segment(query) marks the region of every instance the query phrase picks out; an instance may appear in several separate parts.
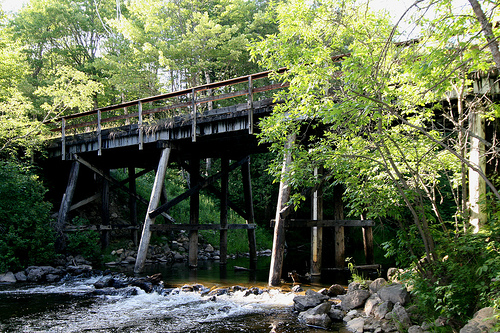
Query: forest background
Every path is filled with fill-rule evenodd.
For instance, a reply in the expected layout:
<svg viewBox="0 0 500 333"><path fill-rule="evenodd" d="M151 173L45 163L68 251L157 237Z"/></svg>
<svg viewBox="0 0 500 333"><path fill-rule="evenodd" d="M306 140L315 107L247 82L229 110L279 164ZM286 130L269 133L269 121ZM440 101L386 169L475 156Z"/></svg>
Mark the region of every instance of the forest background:
<svg viewBox="0 0 500 333"><path fill-rule="evenodd" d="M260 140L272 145L272 153L254 160L263 172L269 164L269 174L262 172L256 178L260 192L255 199L262 223L274 211L273 181L285 180L292 188L291 204L305 206L301 190L321 182L328 186L342 185L346 217L375 219L382 230L390 230L391 237L381 245L401 268L408 268L405 279L412 284L417 306L429 317L467 318L479 307L489 305L500 307L499 209L498 138L500 107L492 91L473 93L473 75L487 75L497 81L500 62L498 51L500 20L496 1L470 1L470 6L457 8L452 1L416 1L395 25L385 12L374 12L366 4L354 1L252 1L236 0L186 1L134 0L123 2L96 0L34 0L15 13L0 12L0 229L0 271L48 261L55 256L50 216L52 208L45 198L47 190L37 173L34 156L43 152L43 141L49 134L46 122L58 117L121 102L285 66L289 71L271 78L290 83L290 88L275 96L285 101L261 126ZM469 184L471 169L488 185L481 202L483 216L477 226L470 225ZM485 169L470 163L469 156L475 139L484 146ZM471 119L478 118L488 130L483 138L474 134ZM322 129L316 136L301 137L303 127ZM281 171L282 155L294 157L289 169ZM315 167L326 171L318 177L313 176ZM292 144L284 145L294 133L297 137Z"/></svg>

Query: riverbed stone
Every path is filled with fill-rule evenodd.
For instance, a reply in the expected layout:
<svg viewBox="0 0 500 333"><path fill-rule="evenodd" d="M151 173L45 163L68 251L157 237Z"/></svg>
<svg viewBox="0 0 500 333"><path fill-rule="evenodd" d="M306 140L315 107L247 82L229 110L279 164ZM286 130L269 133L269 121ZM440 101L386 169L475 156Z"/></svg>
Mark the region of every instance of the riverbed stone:
<svg viewBox="0 0 500 333"><path fill-rule="evenodd" d="M373 310L376 305L382 302L382 301L378 295L376 294L372 294L366 301L365 303L364 310L366 316L370 316Z"/></svg>
<svg viewBox="0 0 500 333"><path fill-rule="evenodd" d="M393 310L387 314L385 318L390 320L392 319L396 325L397 326L401 329L405 329L407 330L411 325L411 321L405 309L400 303L396 303L394 306Z"/></svg>
<svg viewBox="0 0 500 333"><path fill-rule="evenodd" d="M332 284L334 285L330 286L327 292L327 295L331 297L335 297L339 295L343 295L346 294L346 291L344 287L338 284Z"/></svg>
<svg viewBox="0 0 500 333"><path fill-rule="evenodd" d="M299 320L304 321L307 325L320 326L318 327L328 328L331 324L331 317L330 319L329 314L331 307L331 303L326 302L302 312L299 315Z"/></svg>
<svg viewBox="0 0 500 333"><path fill-rule="evenodd" d="M325 301L326 301L330 298L329 297L316 292L312 290L308 289L306 292L305 296L295 296L293 300L294 302L294 309L299 312L301 312L317 306Z"/></svg>
<svg viewBox="0 0 500 333"><path fill-rule="evenodd" d="M386 301L379 304L373 309L373 313L374 317L378 319L382 319L385 318L386 314L393 310L393 303L389 301Z"/></svg>
<svg viewBox="0 0 500 333"><path fill-rule="evenodd" d="M94 283L94 288L99 289L100 289L113 286L115 280L113 277L109 276L104 276Z"/></svg>
<svg viewBox="0 0 500 333"><path fill-rule="evenodd" d="M413 325L408 328L408 333L424 333L424 331L421 326L417 325Z"/></svg>
<svg viewBox="0 0 500 333"><path fill-rule="evenodd" d="M5 274L0 274L0 282L3 283L16 283L17 280L14 274L15 273L8 271L10 272L3 273Z"/></svg>
<svg viewBox="0 0 500 333"><path fill-rule="evenodd" d="M363 306L365 302L370 296L370 292L367 290L362 289L359 289L349 292L344 296L340 299L342 300L341 305L342 309L347 311Z"/></svg>
<svg viewBox="0 0 500 333"><path fill-rule="evenodd" d="M373 293L377 293L381 288L387 284L387 281L383 278L378 278L376 279L370 283L369 288L370 292Z"/></svg>
<svg viewBox="0 0 500 333"><path fill-rule="evenodd" d="M19 282L23 282L27 281L27 277L24 271L19 271L21 272L18 272L14 274L17 281Z"/></svg>
<svg viewBox="0 0 500 333"><path fill-rule="evenodd" d="M365 318L359 317L354 319L353 319L346 324L349 331L359 333L363 333L364 330Z"/></svg>
<svg viewBox="0 0 500 333"><path fill-rule="evenodd" d="M345 315L345 312L340 309L332 308L330 309L329 316L332 320L333 321L342 321Z"/></svg>
<svg viewBox="0 0 500 333"><path fill-rule="evenodd" d="M392 283L394 284L384 286L378 290L377 294L378 294L382 301L390 301L395 304L399 302L402 306L407 302L409 298L409 294L405 286L397 283Z"/></svg>
<svg viewBox="0 0 500 333"><path fill-rule="evenodd" d="M498 315L498 311L491 307L487 307L480 310L475 313L473 318L460 330L460 333L485 333L490 332L495 325L499 321L494 315Z"/></svg>

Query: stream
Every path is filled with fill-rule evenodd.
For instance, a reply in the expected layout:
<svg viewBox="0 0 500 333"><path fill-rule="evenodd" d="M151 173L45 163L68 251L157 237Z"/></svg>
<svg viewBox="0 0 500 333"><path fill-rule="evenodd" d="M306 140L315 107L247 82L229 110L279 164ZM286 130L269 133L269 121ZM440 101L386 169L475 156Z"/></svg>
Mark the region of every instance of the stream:
<svg viewBox="0 0 500 333"><path fill-rule="evenodd" d="M147 266L145 275L161 272L167 287L175 289L169 293L158 291L147 293L137 287L132 293L130 288L118 289L114 295L101 295L97 293L93 284L103 276L83 277L72 277L55 284L26 284L0 285L0 332L197 332L201 333L234 332L325 332L324 330L306 326L298 321L292 310L294 294L271 290L258 295L251 294L246 296L244 291L218 296L212 299L197 292L183 292L179 287L185 284L199 283L209 288L214 286L225 287L237 285L249 287L255 286L265 290L266 286L268 265L265 260L260 260L256 269L252 271L236 271L233 266L248 267L248 259L229 260L226 269L221 269L217 262L201 261L197 270L188 269L185 263ZM131 267L120 267L125 272L131 272ZM321 285L308 286L318 290ZM333 329L341 330L342 326Z"/></svg>

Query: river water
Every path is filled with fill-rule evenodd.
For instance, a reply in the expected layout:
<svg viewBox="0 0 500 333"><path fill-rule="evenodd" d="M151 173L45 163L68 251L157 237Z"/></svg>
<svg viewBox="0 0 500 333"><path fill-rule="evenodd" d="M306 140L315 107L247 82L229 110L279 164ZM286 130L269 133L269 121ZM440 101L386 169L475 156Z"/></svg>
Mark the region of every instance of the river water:
<svg viewBox="0 0 500 333"><path fill-rule="evenodd" d="M7 332L197 332L201 333L234 332L325 332L324 330L308 327L298 321L292 309L294 295L290 293L281 293L275 290L256 295L245 296L244 291L238 291L228 295L217 296L215 301L196 292L183 292L178 289L167 295L161 292L146 293L139 289L135 290L125 289L115 295L97 295L93 285L101 276L70 278L57 284L37 285L28 284L0 285L0 332ZM264 288L267 280L266 263L265 259L254 271L235 271L234 266L248 267L248 261L231 260L225 269L221 269L218 263L201 261L198 270L189 270L184 264L148 266L145 274L161 272L168 287L177 287L186 284L200 283L207 287L240 285ZM320 285L312 286L316 290ZM342 329L337 327L332 330Z"/></svg>

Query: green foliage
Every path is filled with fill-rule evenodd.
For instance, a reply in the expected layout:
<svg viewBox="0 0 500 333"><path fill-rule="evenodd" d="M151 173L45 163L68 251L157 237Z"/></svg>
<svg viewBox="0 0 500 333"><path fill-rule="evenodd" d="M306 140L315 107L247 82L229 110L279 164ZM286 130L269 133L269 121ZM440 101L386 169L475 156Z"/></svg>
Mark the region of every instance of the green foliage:
<svg viewBox="0 0 500 333"><path fill-rule="evenodd" d="M100 235L98 231L92 230L87 230L85 231L77 231L71 232L67 234L67 245L66 249L69 254L74 255L81 255L88 260L95 261L99 261L101 253L100 240ZM81 225L89 225L89 221L80 217L76 217L72 220L72 224L76 226Z"/></svg>
<svg viewBox="0 0 500 333"><path fill-rule="evenodd" d="M241 254L249 252L249 248L247 230L228 230L228 254ZM257 246L257 250L263 250L272 248L272 234L266 229L258 226L255 230ZM199 231L201 236L207 243L209 243L216 248L220 248L220 234L218 231L210 230Z"/></svg>
<svg viewBox="0 0 500 333"><path fill-rule="evenodd" d="M436 317L440 315L449 318L470 318L478 309L488 306L499 306L498 301L500 294L500 286L498 282L500 275L500 227L496 224L491 224L483 229L479 234L456 235L454 242L449 242L445 239L440 240L439 250L444 260L432 263L430 267L423 266L424 270L433 270L432 279L424 278L418 273L417 269L410 271L403 276L410 285L414 286L411 292L414 296L414 301L423 313L432 314Z"/></svg>
<svg viewBox="0 0 500 333"><path fill-rule="evenodd" d="M55 255L54 246L54 232L50 225L50 213L51 205L44 201L45 189L39 179L28 165L12 160L0 161L0 272L7 270L18 270L29 265L42 264L49 264Z"/></svg>

